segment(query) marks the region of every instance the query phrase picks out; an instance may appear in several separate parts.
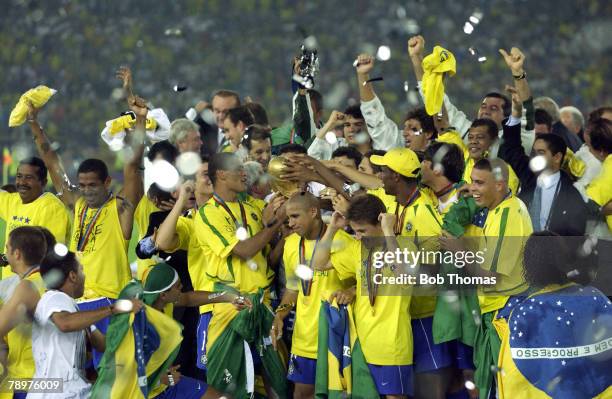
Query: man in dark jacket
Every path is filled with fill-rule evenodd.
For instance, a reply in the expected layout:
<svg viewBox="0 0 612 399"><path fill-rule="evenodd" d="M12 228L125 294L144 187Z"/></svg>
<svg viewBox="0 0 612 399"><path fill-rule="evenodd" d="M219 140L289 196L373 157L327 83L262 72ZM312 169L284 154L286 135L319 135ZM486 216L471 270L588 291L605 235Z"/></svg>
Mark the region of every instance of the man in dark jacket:
<svg viewBox="0 0 612 399"><path fill-rule="evenodd" d="M534 231L549 230L563 236L584 236L586 223L590 213L586 204L578 191L573 185L572 178L565 172L560 169L567 150L567 145L561 137L553 134L537 134L533 147L533 158L540 157L530 165L530 159L524 152L521 145L520 128L520 123L509 125L513 122L508 120L503 127L503 142L499 151L499 157L508 162L519 178L521 185L519 196L528 207L532 220Z"/></svg>

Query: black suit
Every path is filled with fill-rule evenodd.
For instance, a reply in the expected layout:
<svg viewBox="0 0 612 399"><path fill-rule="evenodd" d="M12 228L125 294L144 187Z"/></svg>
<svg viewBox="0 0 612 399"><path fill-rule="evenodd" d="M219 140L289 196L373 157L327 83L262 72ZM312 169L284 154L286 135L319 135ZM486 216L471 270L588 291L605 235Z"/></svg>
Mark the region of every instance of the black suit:
<svg viewBox="0 0 612 399"><path fill-rule="evenodd" d="M585 232L587 219L591 216L589 210L581 195L573 185L573 181L565 172L561 171L559 194L553 200L546 229L563 236L583 236ZM514 170L521 183L521 190L518 196L530 207L537 184L537 176L531 170L529 166L530 159L525 153L521 144L520 125L508 126L503 124L503 141L498 152L498 156L508 163Z"/></svg>
<svg viewBox="0 0 612 399"><path fill-rule="evenodd" d="M579 136L571 132L559 121L552 125L552 133L562 138L565 142L569 149L575 152L582 146L583 142Z"/></svg>

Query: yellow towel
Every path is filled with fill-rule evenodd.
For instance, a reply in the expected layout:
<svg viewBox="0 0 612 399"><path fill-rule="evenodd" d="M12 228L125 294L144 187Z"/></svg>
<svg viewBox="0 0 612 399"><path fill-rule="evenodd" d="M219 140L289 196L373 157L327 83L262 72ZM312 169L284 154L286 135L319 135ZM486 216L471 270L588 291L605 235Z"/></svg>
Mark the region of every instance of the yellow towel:
<svg viewBox="0 0 612 399"><path fill-rule="evenodd" d="M433 115L439 113L442 107L444 92L443 76L445 72L452 76L456 74L456 61L454 55L449 51L439 46L435 46L432 53L424 58L422 64L424 71L422 82L422 86L426 111L429 115Z"/></svg>
<svg viewBox="0 0 612 399"><path fill-rule="evenodd" d="M26 120L28 110L27 101L31 101L34 107L39 108L46 104L50 97L58 91L42 85L29 90L21 96L15 107L11 112L9 120L9 127L21 126Z"/></svg>
<svg viewBox="0 0 612 399"><path fill-rule="evenodd" d="M580 159L576 157L571 149L567 148L567 149L562 168L572 175L577 179L583 176L586 170L586 166L584 162Z"/></svg>

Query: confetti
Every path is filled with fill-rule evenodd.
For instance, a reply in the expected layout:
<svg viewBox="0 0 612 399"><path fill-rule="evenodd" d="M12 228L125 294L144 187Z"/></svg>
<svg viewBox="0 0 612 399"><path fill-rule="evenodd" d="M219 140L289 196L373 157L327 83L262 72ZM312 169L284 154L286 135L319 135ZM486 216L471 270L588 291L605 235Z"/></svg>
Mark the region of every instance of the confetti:
<svg viewBox="0 0 612 399"><path fill-rule="evenodd" d="M469 47L468 50L472 56L476 56L478 53L477 49L473 47Z"/></svg>
<svg viewBox="0 0 612 399"><path fill-rule="evenodd" d="M243 241L247 239L248 237L248 233L247 229L241 226L236 231L236 238L241 241Z"/></svg>
<svg viewBox="0 0 612 399"><path fill-rule="evenodd" d="M353 67L358 67L359 65L359 61L360 60L356 59L355 60L353 63Z"/></svg>
<svg viewBox="0 0 612 399"><path fill-rule="evenodd" d="M256 271L258 268L258 266L256 262L252 260L249 260L248 263L249 268L253 271ZM263 301L263 297L262 295L262 299Z"/></svg>
<svg viewBox="0 0 612 399"><path fill-rule="evenodd" d="M187 86L177 85L173 86L173 88L174 92L181 92L187 90L188 88Z"/></svg>
<svg viewBox="0 0 612 399"><path fill-rule="evenodd" d="M309 267L305 265L301 264L298 264L295 270L295 273L300 279L308 281L313 279L313 270Z"/></svg>
<svg viewBox="0 0 612 399"><path fill-rule="evenodd" d="M404 91L407 92L409 91L409 83L408 81L404 81Z"/></svg>
<svg viewBox="0 0 612 399"><path fill-rule="evenodd" d="M178 170L182 175L189 176L194 175L197 171L201 164L201 157L198 153L194 152L186 152L179 155L176 160L176 166Z"/></svg>
<svg viewBox="0 0 612 399"><path fill-rule="evenodd" d="M175 167L167 161L161 159L159 160L155 160L151 165L150 170L152 179L162 190L169 191L173 191L179 183L179 173Z"/></svg>
<svg viewBox="0 0 612 399"><path fill-rule="evenodd" d="M391 51L390 47L385 45L381 45L378 49L375 57L381 61L386 61L390 59L391 57Z"/></svg>
<svg viewBox="0 0 612 399"><path fill-rule="evenodd" d="M531 159L529 163L530 168L534 173L538 173L545 169L547 165L547 162L545 157L541 155L538 155Z"/></svg>
<svg viewBox="0 0 612 399"><path fill-rule="evenodd" d="M466 22L463 28L464 33L469 35L474 31L474 27L470 22Z"/></svg>
<svg viewBox="0 0 612 399"><path fill-rule="evenodd" d="M473 391L476 387L476 386L473 381L467 380L465 383L465 388L471 391L472 389Z"/></svg>
<svg viewBox="0 0 612 399"><path fill-rule="evenodd" d="M329 144L333 144L332 145L337 143L337 137L335 133L335 132L330 131L325 134L325 139Z"/></svg>
<svg viewBox="0 0 612 399"><path fill-rule="evenodd" d="M477 25L480 21L481 20L474 15L473 15L469 17L469 20L472 24Z"/></svg>
<svg viewBox="0 0 612 399"><path fill-rule="evenodd" d="M363 132L358 132L354 137L355 142L358 144L363 144L367 143L369 139L369 135L367 133Z"/></svg>
<svg viewBox="0 0 612 399"><path fill-rule="evenodd" d="M114 307L117 311L124 313L130 312L133 308L133 305L131 301L126 299L120 299L115 302Z"/></svg>
<svg viewBox="0 0 612 399"><path fill-rule="evenodd" d="M486 56L482 56L478 58L478 62L483 63L487 61L487 57Z"/></svg>
<svg viewBox="0 0 612 399"><path fill-rule="evenodd" d="M63 257L67 255L68 253L68 249L65 244L60 243L56 243L54 246L54 251L58 256Z"/></svg>
<svg viewBox="0 0 612 399"><path fill-rule="evenodd" d="M316 49L317 47L317 41L315 36L311 35L305 38L303 43L306 50L310 50L311 51Z"/></svg>

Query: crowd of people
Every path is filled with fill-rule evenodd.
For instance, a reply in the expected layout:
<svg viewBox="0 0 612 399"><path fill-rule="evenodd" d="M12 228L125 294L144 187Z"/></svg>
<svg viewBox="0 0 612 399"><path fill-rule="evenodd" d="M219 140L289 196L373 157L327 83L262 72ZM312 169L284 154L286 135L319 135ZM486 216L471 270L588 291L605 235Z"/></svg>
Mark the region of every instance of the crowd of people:
<svg viewBox="0 0 612 399"><path fill-rule="evenodd" d="M1 398L338 398L603 398L612 397L612 304L605 294L610 294L612 243L612 106L598 107L585 118L575 107L559 107L551 97L532 97L523 51L517 48L499 51L510 82L505 91L484 93L478 110L464 112L442 91L446 75L454 73L454 56L437 45L427 58L423 36L412 36L406 46L424 106L408 110L403 121L392 121L373 85L376 58L362 53L353 62L361 102L325 115L325 97L294 77L293 115L289 124L271 129L265 107L229 90L220 90L171 122L162 109L152 109L134 91L137 86L128 67L117 72L130 110L107 122L101 134L104 143L124 156L122 187L115 193L107 164L96 158L80 162L74 184L44 131L38 108L30 101L26 118L39 156L20 160L15 182L0 192L0 215L6 222L6 248L0 284ZM130 269L128 243L136 228L138 269ZM408 252L419 255L412 258L386 256ZM56 194L44 190L49 176ZM299 60L294 60L294 76L300 72Z"/></svg>

